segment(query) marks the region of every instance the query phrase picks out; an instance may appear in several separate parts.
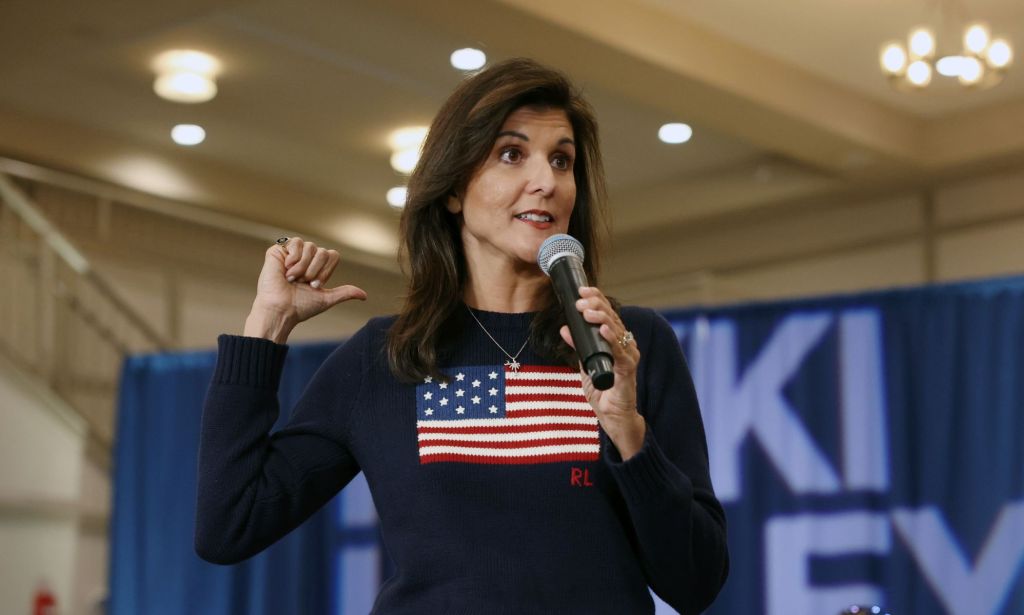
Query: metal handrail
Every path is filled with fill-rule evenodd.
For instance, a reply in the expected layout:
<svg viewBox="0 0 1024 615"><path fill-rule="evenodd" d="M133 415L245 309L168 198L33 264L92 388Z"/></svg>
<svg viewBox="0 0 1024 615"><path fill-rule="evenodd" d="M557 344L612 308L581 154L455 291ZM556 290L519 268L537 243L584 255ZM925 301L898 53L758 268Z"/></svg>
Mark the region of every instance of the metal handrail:
<svg viewBox="0 0 1024 615"><path fill-rule="evenodd" d="M161 214L202 226L227 232L233 235L252 238L262 243L270 242L281 236L302 236L320 245L334 245L338 243L338 239L324 237L308 232L301 233L293 229L278 227L149 194L13 159L0 156L0 173L34 182L94 196L98 199L130 205L135 208ZM363 251L353 246L348 246L345 253L346 261L394 274L400 271L397 261L393 256L383 256Z"/></svg>
<svg viewBox="0 0 1024 615"><path fill-rule="evenodd" d="M110 467L115 396L121 360L131 352L168 350L173 344L119 295L109 282L96 272L87 259L8 175L0 171L0 203L14 222L3 247L11 259L5 265L15 277L4 281L6 308L13 314L0 337L0 349L14 361L14 365L34 374L65 402L88 425L86 449L91 459L102 467ZM90 406L88 395L83 401L75 383L85 381L109 386L109 391L90 387L96 406ZM81 344L82 335L90 335L108 350L96 349ZM25 251L21 239L30 233L37 248Z"/></svg>
<svg viewBox="0 0 1024 615"><path fill-rule="evenodd" d="M0 197L28 226L34 230L67 265L85 279L127 319L159 350L170 348L171 344L162 336L118 295L104 278L97 275L84 255L73 246L67 238L48 221L45 217L15 185L9 177L0 172Z"/></svg>

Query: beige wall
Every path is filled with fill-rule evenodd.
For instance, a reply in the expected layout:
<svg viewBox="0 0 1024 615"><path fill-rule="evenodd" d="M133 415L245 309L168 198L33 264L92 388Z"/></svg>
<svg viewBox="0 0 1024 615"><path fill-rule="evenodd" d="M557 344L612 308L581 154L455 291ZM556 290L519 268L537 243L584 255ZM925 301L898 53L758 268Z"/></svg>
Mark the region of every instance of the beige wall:
<svg viewBox="0 0 1024 615"><path fill-rule="evenodd" d="M78 504L85 431L83 421L28 374L24 373L0 355L0 467L0 565L0 611L14 613L30 613L34 591L45 585L55 596L62 609L72 604L72 589L75 573L75 550L78 527Z"/></svg>
<svg viewBox="0 0 1024 615"><path fill-rule="evenodd" d="M676 234L675 244L648 237L628 237L618 242L606 277L608 289L627 301L665 307L798 297L1017 274L1024 274L1024 168L882 196L811 201L701 224Z"/></svg>
<svg viewBox="0 0 1024 615"><path fill-rule="evenodd" d="M872 196L826 197L779 205L668 229L662 235L628 236L617 238L606 261L603 285L625 302L667 307L775 299L1024 273L1024 261L1016 247L1024 243L1024 167L986 175ZM219 332L239 332L250 306L266 243L114 204L101 226L96 203L55 188L36 188L32 194L132 305L181 348L212 348ZM401 276L344 261L331 282L359 284L371 294L368 302L345 304L298 327L292 339L338 339L353 333L369 316L396 311L402 292ZM680 207L686 207L685 195L680 196Z"/></svg>

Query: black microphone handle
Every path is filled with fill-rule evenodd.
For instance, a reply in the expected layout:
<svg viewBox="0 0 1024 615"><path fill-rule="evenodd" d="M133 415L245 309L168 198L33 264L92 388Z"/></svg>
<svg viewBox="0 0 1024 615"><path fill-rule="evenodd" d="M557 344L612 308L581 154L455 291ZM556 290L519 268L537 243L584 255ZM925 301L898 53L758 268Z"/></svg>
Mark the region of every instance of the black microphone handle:
<svg viewBox="0 0 1024 615"><path fill-rule="evenodd" d="M575 302L580 298L578 290L581 286L588 286L586 275L578 258L569 255L556 259L550 266L548 272L554 286L555 292L562 306L579 359L595 388L599 390L607 390L614 385L613 358L609 344L600 334L598 325L587 322L575 306Z"/></svg>

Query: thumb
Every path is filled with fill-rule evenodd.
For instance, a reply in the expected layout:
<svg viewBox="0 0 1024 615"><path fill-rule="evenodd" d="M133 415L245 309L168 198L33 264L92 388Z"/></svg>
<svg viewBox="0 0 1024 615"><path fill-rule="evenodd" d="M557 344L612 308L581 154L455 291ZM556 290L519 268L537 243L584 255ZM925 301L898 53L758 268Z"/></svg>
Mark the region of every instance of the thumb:
<svg viewBox="0 0 1024 615"><path fill-rule="evenodd" d="M367 299L367 293L360 288L352 285L344 285L337 287L323 290L324 295L332 306L342 302L354 299L363 300Z"/></svg>
<svg viewBox="0 0 1024 615"><path fill-rule="evenodd" d="M264 269L279 272L283 274L286 270L286 266L287 253L285 247L278 245L273 245L265 253Z"/></svg>
<svg viewBox="0 0 1024 615"><path fill-rule="evenodd" d="M575 346L573 342L569 328L567 325L563 325L560 329L559 332L562 338L569 346L575 350Z"/></svg>

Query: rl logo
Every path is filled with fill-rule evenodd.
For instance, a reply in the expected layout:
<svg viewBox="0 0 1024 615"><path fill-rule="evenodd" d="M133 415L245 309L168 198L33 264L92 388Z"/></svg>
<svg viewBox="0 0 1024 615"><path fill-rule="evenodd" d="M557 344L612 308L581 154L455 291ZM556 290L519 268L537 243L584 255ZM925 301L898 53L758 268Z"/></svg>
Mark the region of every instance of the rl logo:
<svg viewBox="0 0 1024 615"><path fill-rule="evenodd" d="M592 487L593 485L589 477L589 469L583 469L572 466L570 476L570 485L577 487Z"/></svg>

